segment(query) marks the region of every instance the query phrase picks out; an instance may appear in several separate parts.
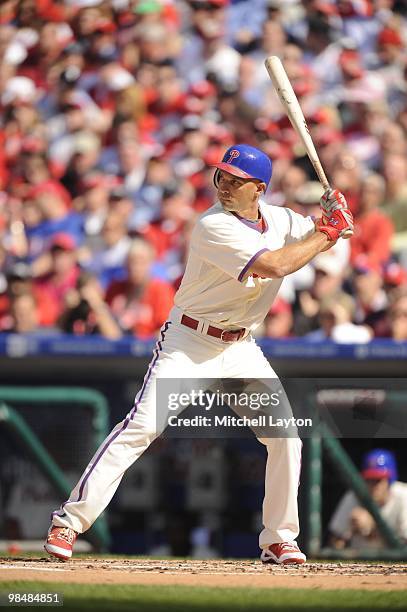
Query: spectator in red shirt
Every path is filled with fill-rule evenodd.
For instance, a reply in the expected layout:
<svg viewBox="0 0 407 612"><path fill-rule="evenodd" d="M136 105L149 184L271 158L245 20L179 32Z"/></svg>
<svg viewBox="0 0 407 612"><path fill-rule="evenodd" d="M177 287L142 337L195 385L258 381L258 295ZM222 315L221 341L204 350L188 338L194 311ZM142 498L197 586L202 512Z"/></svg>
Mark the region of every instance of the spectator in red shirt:
<svg viewBox="0 0 407 612"><path fill-rule="evenodd" d="M147 338L156 334L165 321L173 304L174 291L170 284L159 279L151 278L150 270L154 261L154 251L151 245L145 240L138 238L133 240L127 259L127 270L128 276L126 280L113 282L109 287L106 294L106 300L124 332L135 334L141 338Z"/></svg>
<svg viewBox="0 0 407 612"><path fill-rule="evenodd" d="M361 186L358 214L355 219L355 234L351 241L351 262L354 266L360 259L363 255L366 264L370 264L374 267L383 265L389 260L391 253L391 241L394 231L393 224L387 215L379 209L385 194L385 180L379 175L375 174L371 174L364 179Z"/></svg>
<svg viewBox="0 0 407 612"><path fill-rule="evenodd" d="M52 323L53 325L61 314L65 307L67 293L74 288L75 288L79 274L79 267L77 263L76 250L76 246L74 240L69 234L59 233L54 236L51 242L50 248L51 260L51 269L49 273L37 279L35 283L36 290L40 291L44 299L56 305L56 311L57 315Z"/></svg>

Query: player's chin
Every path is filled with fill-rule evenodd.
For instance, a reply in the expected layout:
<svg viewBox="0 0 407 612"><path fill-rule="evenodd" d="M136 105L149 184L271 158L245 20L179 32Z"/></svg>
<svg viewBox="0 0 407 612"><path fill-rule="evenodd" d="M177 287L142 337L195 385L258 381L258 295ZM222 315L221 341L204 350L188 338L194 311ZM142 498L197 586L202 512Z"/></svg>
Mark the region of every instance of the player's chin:
<svg viewBox="0 0 407 612"><path fill-rule="evenodd" d="M219 198L219 200L224 209L232 211L236 208L235 207L233 202L231 199Z"/></svg>

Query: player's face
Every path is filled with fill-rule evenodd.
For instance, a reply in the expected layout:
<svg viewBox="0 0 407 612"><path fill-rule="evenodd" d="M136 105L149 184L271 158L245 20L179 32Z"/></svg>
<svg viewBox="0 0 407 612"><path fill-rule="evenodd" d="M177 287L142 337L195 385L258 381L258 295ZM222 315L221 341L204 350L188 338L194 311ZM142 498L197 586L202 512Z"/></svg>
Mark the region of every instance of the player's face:
<svg viewBox="0 0 407 612"><path fill-rule="evenodd" d="M366 481L370 494L374 500L378 505L384 505L388 499L389 487L389 480L386 478L382 478L380 479L367 479Z"/></svg>
<svg viewBox="0 0 407 612"><path fill-rule="evenodd" d="M265 184L251 179L244 179L233 175L227 172L220 171L218 183L218 198L224 208L230 211L237 212L246 210L257 203L258 198L264 190Z"/></svg>

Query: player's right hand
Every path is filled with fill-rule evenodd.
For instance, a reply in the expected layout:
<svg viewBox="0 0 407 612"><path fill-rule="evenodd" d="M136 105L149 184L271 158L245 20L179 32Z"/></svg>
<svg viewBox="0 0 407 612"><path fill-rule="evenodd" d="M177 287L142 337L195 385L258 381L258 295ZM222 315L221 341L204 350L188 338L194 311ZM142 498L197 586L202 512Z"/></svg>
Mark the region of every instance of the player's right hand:
<svg viewBox="0 0 407 612"><path fill-rule="evenodd" d="M317 231L325 233L331 241L335 241L342 237L352 235L354 230L353 217L352 213L347 209L340 209L332 212L329 217L324 216L316 222Z"/></svg>

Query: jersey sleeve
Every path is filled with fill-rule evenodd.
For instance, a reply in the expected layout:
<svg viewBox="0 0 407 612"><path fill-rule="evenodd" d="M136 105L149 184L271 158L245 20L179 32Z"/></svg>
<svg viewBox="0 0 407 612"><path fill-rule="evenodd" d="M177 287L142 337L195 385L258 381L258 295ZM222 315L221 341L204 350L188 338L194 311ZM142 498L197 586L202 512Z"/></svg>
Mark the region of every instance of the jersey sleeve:
<svg viewBox="0 0 407 612"><path fill-rule="evenodd" d="M269 250L251 242L249 243L245 234L241 234L227 223L220 227L207 224L200 223L196 226L192 240L191 247L199 257L241 282L244 278L247 271L256 259L263 253Z"/></svg>
<svg viewBox="0 0 407 612"><path fill-rule="evenodd" d="M398 497L399 514L397 522L397 530L398 536L402 538L405 543L407 542L407 483L396 482L391 486L397 486L399 494Z"/></svg>
<svg viewBox="0 0 407 612"><path fill-rule="evenodd" d="M292 209L285 208L289 218L288 232L286 240L286 244L290 244L304 239L312 235L315 231L315 225L313 219L309 216L305 217L302 215L291 210Z"/></svg>
<svg viewBox="0 0 407 612"><path fill-rule="evenodd" d="M352 511L357 505L354 494L352 492L348 491L341 499L329 523L328 528L331 533L338 537L348 540L351 536L351 528L350 517Z"/></svg>

